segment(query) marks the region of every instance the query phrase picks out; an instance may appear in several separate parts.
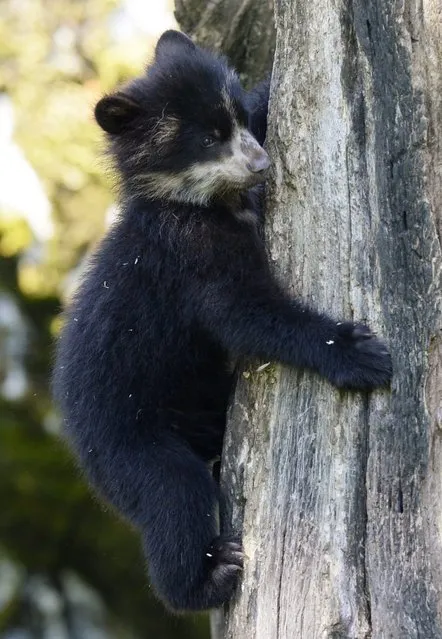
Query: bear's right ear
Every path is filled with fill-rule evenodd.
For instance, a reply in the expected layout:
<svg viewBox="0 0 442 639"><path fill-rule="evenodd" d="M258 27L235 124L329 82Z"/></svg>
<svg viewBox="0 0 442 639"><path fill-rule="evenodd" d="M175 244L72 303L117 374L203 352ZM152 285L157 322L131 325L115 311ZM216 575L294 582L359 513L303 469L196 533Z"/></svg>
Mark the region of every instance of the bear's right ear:
<svg viewBox="0 0 442 639"><path fill-rule="evenodd" d="M196 46L188 36L181 32L174 30L166 30L161 36L157 43L155 50L155 55L157 59L164 54L169 55L173 55L177 53L183 52L183 50L192 51L196 49Z"/></svg>
<svg viewBox="0 0 442 639"><path fill-rule="evenodd" d="M95 108L95 117L97 122L104 131L111 134L120 134L136 116L140 114L141 110L140 105L122 92L111 95L103 97L97 104Z"/></svg>

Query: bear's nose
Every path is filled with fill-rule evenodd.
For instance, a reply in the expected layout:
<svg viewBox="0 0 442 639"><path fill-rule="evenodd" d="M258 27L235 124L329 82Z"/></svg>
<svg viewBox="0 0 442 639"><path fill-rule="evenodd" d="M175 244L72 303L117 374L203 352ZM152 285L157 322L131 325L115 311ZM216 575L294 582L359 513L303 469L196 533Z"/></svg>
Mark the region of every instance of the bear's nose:
<svg viewBox="0 0 442 639"><path fill-rule="evenodd" d="M247 164L247 169L253 173L262 173L266 171L270 166L270 160L268 154L262 149L260 149L260 152L255 154L249 161Z"/></svg>

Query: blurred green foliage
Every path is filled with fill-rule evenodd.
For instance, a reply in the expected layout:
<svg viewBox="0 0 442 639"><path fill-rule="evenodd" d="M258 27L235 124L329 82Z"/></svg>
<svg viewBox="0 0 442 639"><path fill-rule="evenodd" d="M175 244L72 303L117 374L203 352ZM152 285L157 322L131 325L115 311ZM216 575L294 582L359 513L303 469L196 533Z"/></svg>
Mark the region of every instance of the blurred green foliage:
<svg viewBox="0 0 442 639"><path fill-rule="evenodd" d="M19 214L12 217L0 209L0 296L12 301L24 322L24 348L22 361L27 381L26 390L14 399L0 394L0 552L19 566L25 582L31 575L45 575L55 586L66 571L73 571L99 592L116 624L122 624L138 637L200 639L207 636L207 618L168 617L149 592L137 538L127 527L92 498L56 434L59 421L51 405L48 383L53 339L57 330L59 312L69 276L104 231L106 211L112 201L112 189L100 158L101 136L91 114L96 97L141 69L153 44L147 37L121 42L112 37L112 24L120 4L113 0L2 0L0 19L0 90L11 98L16 120L14 138L41 180L52 207L54 236L39 246L27 221ZM19 586L0 610L0 634L27 622L24 616L24 595ZM17 326L0 325L0 383L6 379L10 362L4 354Z"/></svg>

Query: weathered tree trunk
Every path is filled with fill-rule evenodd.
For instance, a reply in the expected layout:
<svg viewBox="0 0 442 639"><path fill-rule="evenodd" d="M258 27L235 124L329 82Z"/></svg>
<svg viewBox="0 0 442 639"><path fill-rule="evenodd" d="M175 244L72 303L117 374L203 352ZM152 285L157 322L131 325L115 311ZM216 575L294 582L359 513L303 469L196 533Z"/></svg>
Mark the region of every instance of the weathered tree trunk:
<svg viewBox="0 0 442 639"><path fill-rule="evenodd" d="M234 527L242 526L247 562L238 596L225 615L224 639L407 638L442 638L442 375L441 298L442 114L442 10L440 0L277 0L276 5L277 39L268 143L274 166L269 192L267 234L272 261L286 287L336 316L366 321L386 338L393 356L395 373L391 391L368 395L339 392L313 374L293 371L272 364L258 372L259 361L243 371L237 390L225 446L223 477L232 505Z"/></svg>
<svg viewBox="0 0 442 639"><path fill-rule="evenodd" d="M175 16L183 30L190 35L202 46L213 48L224 53L239 73L247 86L251 86L266 77L271 69L275 44L275 31L273 15L273 0L191 0L175 0Z"/></svg>

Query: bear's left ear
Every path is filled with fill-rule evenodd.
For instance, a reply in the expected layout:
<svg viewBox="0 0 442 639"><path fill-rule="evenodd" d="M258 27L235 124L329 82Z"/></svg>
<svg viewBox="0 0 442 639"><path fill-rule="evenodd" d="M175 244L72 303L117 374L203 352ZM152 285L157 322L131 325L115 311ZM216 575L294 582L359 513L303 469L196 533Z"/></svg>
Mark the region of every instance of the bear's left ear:
<svg viewBox="0 0 442 639"><path fill-rule="evenodd" d="M111 134L119 134L126 128L141 111L140 105L134 100L122 92L117 92L115 94L103 97L97 104L95 108L95 117L97 122L104 131Z"/></svg>
<svg viewBox="0 0 442 639"><path fill-rule="evenodd" d="M183 50L192 51L196 49L196 46L188 36L181 32L174 30L168 30L162 34L156 45L155 54L156 58L158 58L165 54L170 55L177 53L183 52Z"/></svg>

